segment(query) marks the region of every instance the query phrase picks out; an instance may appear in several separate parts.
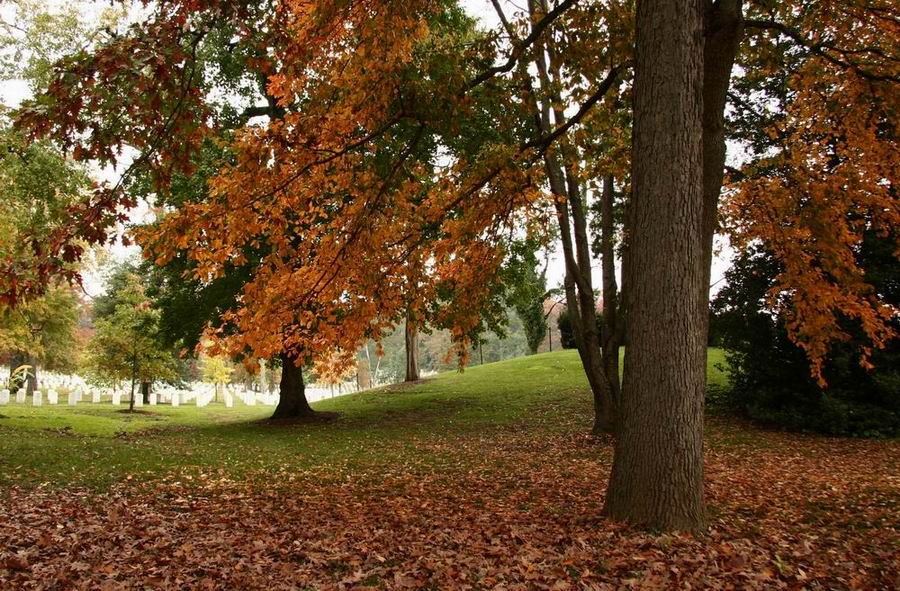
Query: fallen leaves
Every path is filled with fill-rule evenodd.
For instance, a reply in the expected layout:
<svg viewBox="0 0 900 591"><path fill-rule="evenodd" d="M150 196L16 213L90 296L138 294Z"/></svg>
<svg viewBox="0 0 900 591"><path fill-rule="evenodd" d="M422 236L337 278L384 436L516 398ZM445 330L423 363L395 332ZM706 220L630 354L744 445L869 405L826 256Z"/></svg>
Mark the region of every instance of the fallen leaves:
<svg viewBox="0 0 900 591"><path fill-rule="evenodd" d="M707 466L711 526L707 536L654 535L600 517L610 457L609 443L577 435L497 431L490 435L414 441L421 454L439 461L356 469L322 469L300 472L274 471L235 481L224 474L186 471L149 482L124 482L98 495L87 490L11 489L0 511L0 585L7 588L313 589L552 589L861 589L896 588L900 580L900 495L900 444L755 433L750 444L711 440Z"/></svg>

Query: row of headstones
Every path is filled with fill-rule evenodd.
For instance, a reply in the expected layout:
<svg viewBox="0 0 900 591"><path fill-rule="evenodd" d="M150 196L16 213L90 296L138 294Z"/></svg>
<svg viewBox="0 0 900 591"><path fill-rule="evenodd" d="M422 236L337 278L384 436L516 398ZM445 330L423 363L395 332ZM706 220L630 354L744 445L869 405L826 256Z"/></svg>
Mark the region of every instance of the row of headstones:
<svg viewBox="0 0 900 591"><path fill-rule="evenodd" d="M70 390L68 393L68 405L74 406L82 400L83 394L82 390ZM39 389L34 391L32 398L32 403L35 407L43 405L44 391ZM46 390L47 402L52 405L58 404L59 394L51 388ZM11 394L9 389L0 389L0 405L7 405L10 401ZM23 405L26 401L26 392L24 388L21 388L16 391L15 402ZM92 396L92 403L100 403L100 391L95 391Z"/></svg>
<svg viewBox="0 0 900 591"><path fill-rule="evenodd" d="M198 393L173 389L166 389L159 394L153 390L148 397L148 404L155 407L160 401L167 402L174 407L178 407L182 402L187 403L193 399L198 409L207 406L215 397L215 391L207 391ZM258 400L263 405L276 405L279 398L277 394L273 395L257 394L251 391L233 392L225 387L223 395L224 403L227 408L233 407L235 397L239 398L245 405L254 406ZM80 388L68 391L68 406L75 406L82 401L83 392ZM42 406L44 393L40 388L33 392L32 401L33 406ZM51 388L46 391L48 404L53 405L58 404L58 393ZM0 394L0 405L7 405L10 401L10 389L1 389ZM22 405L26 402L26 393L24 387L17 390L15 402ZM111 395L113 405L118 406L124 401L121 392L113 391ZM93 390L90 402L97 404L101 402L101 394L100 390ZM142 395L135 395L134 407L142 407L144 403Z"/></svg>

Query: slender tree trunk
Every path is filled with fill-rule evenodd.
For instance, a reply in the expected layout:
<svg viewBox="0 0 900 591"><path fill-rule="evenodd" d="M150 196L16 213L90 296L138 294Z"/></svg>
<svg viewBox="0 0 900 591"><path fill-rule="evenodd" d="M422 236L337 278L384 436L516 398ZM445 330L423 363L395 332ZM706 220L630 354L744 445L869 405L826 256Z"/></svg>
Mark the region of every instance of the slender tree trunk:
<svg viewBox="0 0 900 591"><path fill-rule="evenodd" d="M700 288L700 298L705 308L708 305L714 235L718 226L718 204L724 177L724 168L726 157L725 111L731 74L743 32L742 0L705 0L704 19L703 122L703 260L704 280ZM708 325L708 315L704 315L704 326Z"/></svg>
<svg viewBox="0 0 900 591"><path fill-rule="evenodd" d="M406 361L405 382L413 382L420 379L418 354L418 327L412 312L408 310L405 325L405 347Z"/></svg>
<svg viewBox="0 0 900 591"><path fill-rule="evenodd" d="M128 409L130 413L134 411L134 407L135 391L137 380L137 356L135 352L132 361L132 368L131 385L129 403L129 409Z"/></svg>
<svg viewBox="0 0 900 591"><path fill-rule="evenodd" d="M141 382L141 393L143 400L144 404L149 404L149 398L151 387L151 382Z"/></svg>
<svg viewBox="0 0 900 591"><path fill-rule="evenodd" d="M26 394L32 396L34 395L38 388L38 361L36 357L29 355L27 359L28 363L31 367L28 374Z"/></svg>
<svg viewBox="0 0 900 591"><path fill-rule="evenodd" d="M601 198L601 250L603 313L602 355L604 371L615 406L619 407L621 385L619 375L619 349L621 344L622 328L620 324L618 304L619 296L615 270L615 240L614 205L615 197L614 180L612 175L606 175Z"/></svg>
<svg viewBox="0 0 900 591"><path fill-rule="evenodd" d="M283 352L280 356L282 364L282 371L280 385L280 398L272 418L289 418L308 417L315 414L308 402L305 395L305 386L302 373L302 368L295 365L294 359Z"/></svg>
<svg viewBox="0 0 900 591"><path fill-rule="evenodd" d="M564 282L567 306L577 349L592 392L594 403L594 433L615 431L615 410L611 392L604 374L599 331L597 327L596 303L591 276L591 261L584 204L576 172L570 168L564 168L557 154L552 147L545 152L544 163L555 205L566 270ZM558 126L565 118L561 109L551 109L550 102L562 103L550 76L543 43L538 43L534 62L545 97L543 101L534 105L540 132L547 135L552 129L551 110ZM529 9L534 17L547 10L542 0L529 0ZM559 143L564 151L567 145L566 137L561 137Z"/></svg>
<svg viewBox="0 0 900 591"><path fill-rule="evenodd" d="M704 278L702 252L703 213L702 164L703 0L637 0L634 97L632 239L628 250L634 272L629 280L628 332L620 423L605 511L612 517L664 530L702 530L706 523L703 489L703 403L705 376L703 325L706 312L697 296Z"/></svg>

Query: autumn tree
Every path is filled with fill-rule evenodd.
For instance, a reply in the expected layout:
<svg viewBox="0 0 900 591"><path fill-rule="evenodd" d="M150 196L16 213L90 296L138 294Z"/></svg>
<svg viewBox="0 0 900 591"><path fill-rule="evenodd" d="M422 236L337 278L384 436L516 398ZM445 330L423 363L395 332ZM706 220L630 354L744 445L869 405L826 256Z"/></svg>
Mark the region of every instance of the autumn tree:
<svg viewBox="0 0 900 591"><path fill-rule="evenodd" d="M229 383L234 372L229 361L220 357L203 356L201 359L203 381L214 385L216 399L218 402L219 388L220 385L224 385Z"/></svg>
<svg viewBox="0 0 900 591"><path fill-rule="evenodd" d="M79 363L80 345L76 335L76 326L83 308L77 293L69 285L57 285L48 289L43 296L33 298L16 307L0 306L0 356L9 363L11 375L18 368L24 365L29 366L27 385L27 393L31 394L36 389L40 368L70 371Z"/></svg>
<svg viewBox="0 0 900 591"><path fill-rule="evenodd" d="M529 2L524 13L509 19L493 1L504 31L479 39L445 25L457 9L452 2L370 0L346 6L325 2L249 5L233 2L173 2L155 7L145 21L61 61L47 91L21 109L19 124L33 135L52 137L79 157L113 165L125 144L139 151L133 167L144 169L155 191L166 189L175 174L193 172L192 156L209 137L219 137L215 106L204 84L203 51L209 36L227 32L241 50L242 67L265 83L263 120L247 119L225 143L233 157L210 178L208 199L171 211L141 240L161 265L184 253L198 279L211 282L252 261L254 271L233 308L221 314L225 330L213 335L225 352L262 358L284 356L295 365L352 363L358 345L396 327L409 309L408 260L427 261L420 294L443 287L450 296L436 321L451 328L459 360L464 364L503 257L502 238L537 222L550 207L559 228L567 274L566 295L580 338L579 353L595 399L595 430L615 430L618 401L617 347L636 312L630 306L646 297L629 295L633 279L647 272L631 256L635 247L648 258L659 244L636 244L651 235L634 202L626 206L623 240L624 286L615 285L612 214L606 217L602 252L605 334L597 330L587 219L589 194L600 192L604 212L614 209L616 193L629 194L638 181L627 173L634 146L627 146L631 87L632 19L630 3ZM896 78L896 35L876 35L897 25L890 3L707 1L699 2L703 27L693 27L702 42L702 221L699 257L705 278L686 275L703 310L708 296L708 272L724 170L727 107L734 60L746 54L746 76L777 79L782 65L801 57L803 75L789 77L786 127L766 131L785 140L766 176L745 169L734 194L752 220L739 220L737 237L771 239L776 256L792 259L779 287L791 291L798 315L789 327L815 361L832 337L839 309L859 319L876 348L890 335L883 306L848 262L861 222L847 224L845 213L859 210L881 225L892 222L892 109L868 118L865 105L890 105ZM133 196L108 186L70 212L71 223L59 225L35 264L6 265L3 290L9 300L41 285L80 253L81 241L100 241ZM648 347L640 361L652 376L655 362ZM837 241L825 237L832 222L838 223ZM678 186L679 205L693 189ZM692 478L682 493L693 496L697 484ZM680 302L674 308L687 319L690 310Z"/></svg>
<svg viewBox="0 0 900 591"><path fill-rule="evenodd" d="M40 258L44 240L57 224L66 218L68 208L85 195L89 185L87 177L81 168L68 161L51 145L44 142L28 143L0 118L0 192L4 196L0 203L0 266L16 260L33 264ZM42 365L70 370L77 362L75 326L80 314L80 301L76 292L69 286L54 279L48 288L19 301L14 308L9 301L0 301L0 351L14 368L24 365L31 366L28 387L29 394L36 388L38 367ZM72 263L66 265L69 271L77 272L78 266Z"/></svg>
<svg viewBox="0 0 900 591"><path fill-rule="evenodd" d="M897 95L900 88L900 12L892 2L800 2L798 9L754 3L748 5L744 21L747 39L737 57L746 74L737 78L728 92L734 111L728 126L731 135L749 147L747 162L731 175L732 189L725 203L726 225L739 248L761 241L781 266L768 296L770 304L784 320L789 336L809 356L812 375L825 385L822 368L832 346L855 337L857 328L866 337L860 344L860 366L871 371L870 355L898 336L893 321L899 310L866 274L859 255L872 234L886 240L900 257L900 242L894 229L900 224L896 193L898 173Z"/></svg>

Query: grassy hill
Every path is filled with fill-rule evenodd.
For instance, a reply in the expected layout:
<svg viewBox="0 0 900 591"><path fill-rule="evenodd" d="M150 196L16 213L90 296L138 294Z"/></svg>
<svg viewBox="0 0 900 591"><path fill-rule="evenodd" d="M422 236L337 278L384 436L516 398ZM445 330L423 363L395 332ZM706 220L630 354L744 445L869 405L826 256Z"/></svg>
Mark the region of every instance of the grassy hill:
<svg viewBox="0 0 900 591"><path fill-rule="evenodd" d="M286 426L265 423L273 408L237 404L231 410L218 403L199 409L191 405L144 407L141 414L128 414L120 407L82 403L76 407L11 405L0 408L0 434L5 442L0 458L0 483L68 482L102 486L127 476L148 478L159 472L185 466L212 467L243 473L285 465L307 467L339 462L360 464L389 462L412 451L411 441L516 428L538 429L550 431L585 431L590 428L592 408L587 383L575 350L542 354L468 368L463 372L448 372L416 384L392 386L314 403L315 410L339 412L339 419L327 423ZM716 366L722 362L721 350L712 349L710 355L710 384L723 385L725 377Z"/></svg>

